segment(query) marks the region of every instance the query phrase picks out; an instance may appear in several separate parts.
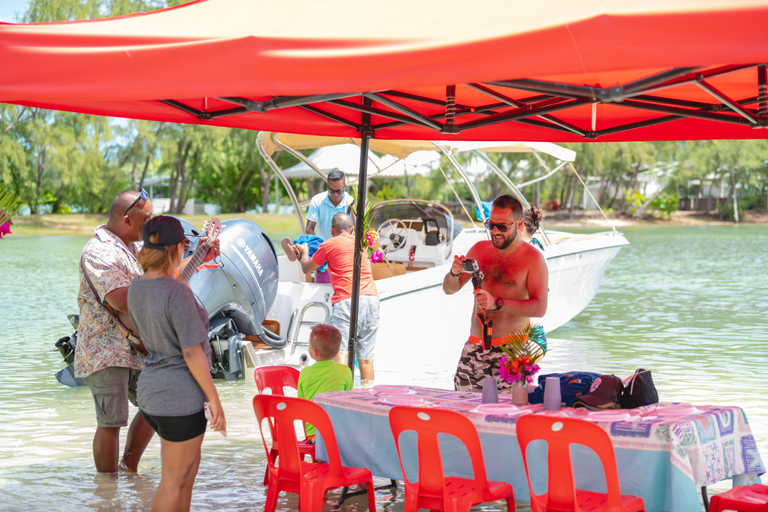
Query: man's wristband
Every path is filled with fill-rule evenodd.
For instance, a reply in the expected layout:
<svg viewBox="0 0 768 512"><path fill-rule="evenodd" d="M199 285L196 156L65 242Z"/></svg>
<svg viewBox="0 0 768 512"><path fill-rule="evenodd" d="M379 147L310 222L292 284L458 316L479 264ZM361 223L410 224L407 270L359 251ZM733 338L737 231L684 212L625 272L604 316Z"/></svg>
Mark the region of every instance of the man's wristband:
<svg viewBox="0 0 768 512"><path fill-rule="evenodd" d="M457 278L459 278L461 276L461 272L457 274L454 274L452 270L450 270L449 273L452 277Z"/></svg>

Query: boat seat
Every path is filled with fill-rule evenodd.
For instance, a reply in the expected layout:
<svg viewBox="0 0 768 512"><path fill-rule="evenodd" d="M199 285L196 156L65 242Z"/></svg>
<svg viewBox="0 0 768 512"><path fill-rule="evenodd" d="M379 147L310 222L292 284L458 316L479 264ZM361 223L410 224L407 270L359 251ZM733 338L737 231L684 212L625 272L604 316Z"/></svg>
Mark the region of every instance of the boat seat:
<svg viewBox="0 0 768 512"><path fill-rule="evenodd" d="M423 218L424 229L426 234L425 239L425 245L430 246L435 246L439 244L441 240L440 228L435 218Z"/></svg>

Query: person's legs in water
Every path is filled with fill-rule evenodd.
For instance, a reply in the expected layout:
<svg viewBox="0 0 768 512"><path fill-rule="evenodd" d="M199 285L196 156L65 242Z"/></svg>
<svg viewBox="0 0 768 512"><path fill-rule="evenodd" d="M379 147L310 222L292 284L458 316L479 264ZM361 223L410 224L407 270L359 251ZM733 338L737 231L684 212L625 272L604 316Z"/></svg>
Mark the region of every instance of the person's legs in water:
<svg viewBox="0 0 768 512"><path fill-rule="evenodd" d="M363 388L372 386L375 378L374 373L374 364L373 360L366 360L358 358L358 363L360 371L361 381L361 386Z"/></svg>
<svg viewBox="0 0 768 512"><path fill-rule="evenodd" d="M161 439L161 480L154 498L152 508L153 512L166 511L173 512L190 510L192 490L199 466L201 454L201 448L207 423L203 410L192 415L167 417L142 414L149 425L157 432Z"/></svg>
<svg viewBox="0 0 768 512"><path fill-rule="evenodd" d="M93 441L93 453L94 461L97 471L101 473L112 473L117 472L118 468L119 440L120 427L104 427L98 426Z"/></svg>
<svg viewBox="0 0 768 512"><path fill-rule="evenodd" d="M118 472L120 429L127 425L129 412L128 401L135 403L135 391L140 371L119 367L110 367L98 371L89 376L87 380L93 396L97 419L97 427L93 442L93 456L97 471L107 473ZM141 417L136 416L132 422L128 433L122 465L127 470L136 471L140 459L153 434L152 430Z"/></svg>
<svg viewBox="0 0 768 512"><path fill-rule="evenodd" d="M119 469L135 472L137 471L139 461L152 437L154 435L154 431L138 411L133 419L127 432L126 443ZM128 386L128 397L131 403L137 406L136 397L136 389L139 377L141 372L136 370L130 370L130 376Z"/></svg>
<svg viewBox="0 0 768 512"><path fill-rule="evenodd" d="M152 512L179 511L190 511L192 490L201 458L201 445L205 434L202 434L189 440L180 442L172 442L161 439L161 480L155 495L152 506Z"/></svg>
<svg viewBox="0 0 768 512"><path fill-rule="evenodd" d="M154 433L153 429L149 426L140 413L137 412L132 421L127 434L125 448L119 468L126 471L137 472L139 462Z"/></svg>

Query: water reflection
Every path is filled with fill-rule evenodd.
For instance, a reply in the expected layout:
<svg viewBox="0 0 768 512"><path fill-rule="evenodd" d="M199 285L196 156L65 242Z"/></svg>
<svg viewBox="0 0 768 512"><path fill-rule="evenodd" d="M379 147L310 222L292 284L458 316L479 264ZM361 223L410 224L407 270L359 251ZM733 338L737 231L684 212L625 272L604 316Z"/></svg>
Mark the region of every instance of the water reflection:
<svg viewBox="0 0 768 512"><path fill-rule="evenodd" d="M768 413L762 393L768 373L765 345L768 328L768 279L764 270L768 265L768 230L759 226L705 228L634 228L624 230L633 245L623 250L609 268L598 295L583 314L550 336L550 352L542 363L543 373L580 369L627 376L640 367L651 369L662 401L688 401L698 404L726 403L740 405L745 410L764 461L768 455ZM4 356L0 361L0 496L0 510L115 511L147 510L160 478L159 441L152 441L139 467L139 474L97 475L93 468L91 445L95 422L89 390L61 387L52 376L62 365L59 354L47 352L55 340L71 331L65 315L76 311L77 261L86 238L63 237L26 239L9 237L0 242L4 271L0 286L0 343ZM228 419L229 438L209 433L203 445L202 461L193 496L193 510L262 510L265 502L263 447L251 406L255 386L249 381L218 384ZM426 361L412 361L396 369L376 369L382 381L430 385L450 383L450 375L435 372ZM377 509L391 511L402 510L402 489L395 496L389 491L377 491ZM298 510L296 496L283 494L278 503L278 511ZM344 503L343 510L365 510L368 502L362 497ZM331 511L339 493L331 493L324 508ZM482 510L502 510L495 505L484 505Z"/></svg>

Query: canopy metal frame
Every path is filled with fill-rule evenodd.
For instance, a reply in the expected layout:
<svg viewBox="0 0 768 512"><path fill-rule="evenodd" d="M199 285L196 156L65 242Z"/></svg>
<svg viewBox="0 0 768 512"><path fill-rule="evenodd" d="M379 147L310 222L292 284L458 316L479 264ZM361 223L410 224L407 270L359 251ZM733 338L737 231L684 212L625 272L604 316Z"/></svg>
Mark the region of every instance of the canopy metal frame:
<svg viewBox="0 0 768 512"><path fill-rule="evenodd" d="M238 106L212 111L199 110L174 99L159 100L165 104L186 112L200 120L213 120L221 117L265 113L276 109L300 108L371 137L378 131L405 125L431 129L440 134L456 135L495 124L512 121L576 135L588 141L608 135L689 118L761 128L768 127L768 90L766 86L766 64L720 66L716 68L697 68L691 67L668 70L623 84L606 87L525 79L517 79L446 86L443 98L431 97L395 90L298 96L275 97L264 101L233 97L216 98ZM609 104L616 107L646 111L652 116L643 121L620 124L597 130L593 119L589 126L578 126L557 116L579 106ZM755 69L755 95L747 98L731 98L711 83L712 79L751 68ZM678 87L695 85L712 97L712 102L690 101L677 98L673 94ZM456 102L457 91L465 87L481 93L490 101L471 105ZM378 123L366 123L361 119L367 116L381 118ZM460 123L460 118L471 114L483 117Z"/></svg>

